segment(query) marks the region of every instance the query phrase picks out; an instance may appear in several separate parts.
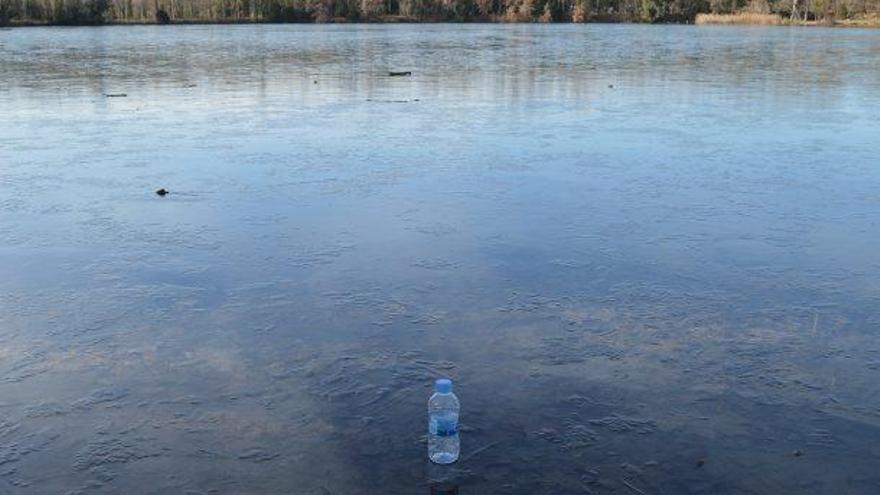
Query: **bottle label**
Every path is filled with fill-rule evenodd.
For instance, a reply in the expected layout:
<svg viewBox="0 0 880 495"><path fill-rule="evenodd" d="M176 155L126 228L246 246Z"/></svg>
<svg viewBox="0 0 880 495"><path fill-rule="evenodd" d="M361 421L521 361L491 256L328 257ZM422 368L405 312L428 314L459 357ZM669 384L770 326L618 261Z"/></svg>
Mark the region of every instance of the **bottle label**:
<svg viewBox="0 0 880 495"><path fill-rule="evenodd" d="M430 416L429 425L429 434L441 437L455 436L458 432L458 414L435 414Z"/></svg>

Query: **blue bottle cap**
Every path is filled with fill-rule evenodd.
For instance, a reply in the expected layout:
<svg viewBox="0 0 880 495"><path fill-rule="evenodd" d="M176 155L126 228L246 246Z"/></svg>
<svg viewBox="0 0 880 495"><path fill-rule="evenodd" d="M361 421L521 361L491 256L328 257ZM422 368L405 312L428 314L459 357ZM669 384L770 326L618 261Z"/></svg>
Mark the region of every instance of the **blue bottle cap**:
<svg viewBox="0 0 880 495"><path fill-rule="evenodd" d="M435 380L435 388L436 392L443 394L452 392L452 381L449 379L443 378Z"/></svg>

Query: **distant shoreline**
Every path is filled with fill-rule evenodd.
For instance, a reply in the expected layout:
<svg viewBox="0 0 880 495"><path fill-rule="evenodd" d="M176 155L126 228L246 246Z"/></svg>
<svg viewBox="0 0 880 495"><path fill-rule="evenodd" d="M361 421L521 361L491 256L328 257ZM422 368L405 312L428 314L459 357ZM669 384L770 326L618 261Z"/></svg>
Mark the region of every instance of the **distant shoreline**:
<svg viewBox="0 0 880 495"><path fill-rule="evenodd" d="M562 21L543 22L527 21L514 21L499 19L462 20L403 18L399 16L351 21L343 18L324 21L305 20L283 21L241 19L193 20L182 19L164 23L153 21L110 21L98 23L92 22L63 22L15 21L4 24L0 23L0 28L55 27L145 26L230 25L269 25L302 24L308 25L381 24L642 24L665 25L737 26L830 27L857 28L880 28L880 18L844 19L831 21L797 20L776 16L757 18L735 14L699 14L694 22L657 22L653 23L621 20L590 20L582 22Z"/></svg>
<svg viewBox="0 0 880 495"><path fill-rule="evenodd" d="M807 0L792 0L791 9L772 8L769 0L737 0L746 5L737 10L717 11L706 5L701 7L693 0L373 0L221 0L226 8L217 11L217 0L18 0L11 2L0 1L0 26L24 27L37 26L160 25L323 24L503 23L507 24L550 23L709 25L763 25L853 27L880 27L880 4L855 11L843 4L836 10L816 7Z"/></svg>
<svg viewBox="0 0 880 495"><path fill-rule="evenodd" d="M589 23L782 25L807 26L880 27L880 0L836 0L832 3L815 0L737 0L730 2L702 0L0 0L0 25L25 26L151 25L319 23L323 24L352 23L375 24L408 23Z"/></svg>

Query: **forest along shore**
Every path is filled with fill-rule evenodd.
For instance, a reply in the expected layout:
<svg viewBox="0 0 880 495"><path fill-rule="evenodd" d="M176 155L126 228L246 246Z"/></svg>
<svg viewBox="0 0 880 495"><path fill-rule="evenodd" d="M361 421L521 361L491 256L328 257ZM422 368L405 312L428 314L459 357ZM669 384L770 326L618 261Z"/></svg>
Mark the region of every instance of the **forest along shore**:
<svg viewBox="0 0 880 495"><path fill-rule="evenodd" d="M614 22L847 26L880 27L880 0L0 0L0 26L133 24L302 22Z"/></svg>

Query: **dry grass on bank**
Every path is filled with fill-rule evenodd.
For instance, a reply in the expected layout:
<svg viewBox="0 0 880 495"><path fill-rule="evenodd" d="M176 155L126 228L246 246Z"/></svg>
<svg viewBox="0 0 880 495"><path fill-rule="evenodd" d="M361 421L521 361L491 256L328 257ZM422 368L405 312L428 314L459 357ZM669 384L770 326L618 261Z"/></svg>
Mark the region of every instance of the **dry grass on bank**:
<svg viewBox="0 0 880 495"><path fill-rule="evenodd" d="M861 16L849 19L842 19L835 21L835 25L850 27L880 27L880 15L867 15L865 16Z"/></svg>
<svg viewBox="0 0 880 495"><path fill-rule="evenodd" d="M779 25L783 24L783 20L781 16L774 14L766 14L744 12L732 14L710 14L702 13L696 15L695 24L728 24L769 25Z"/></svg>
<svg viewBox="0 0 880 495"><path fill-rule="evenodd" d="M880 27L880 14L864 15L847 19L831 19L803 21L802 20L785 18L777 14L769 14L743 12L734 14L697 14L694 24L737 25L783 25L816 26L859 27L869 27L876 28Z"/></svg>

